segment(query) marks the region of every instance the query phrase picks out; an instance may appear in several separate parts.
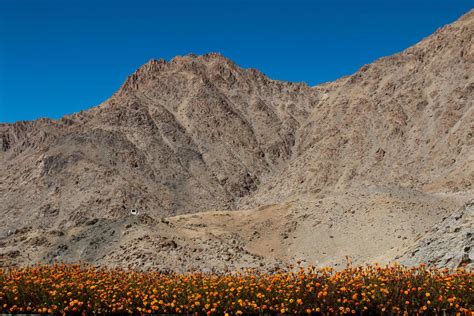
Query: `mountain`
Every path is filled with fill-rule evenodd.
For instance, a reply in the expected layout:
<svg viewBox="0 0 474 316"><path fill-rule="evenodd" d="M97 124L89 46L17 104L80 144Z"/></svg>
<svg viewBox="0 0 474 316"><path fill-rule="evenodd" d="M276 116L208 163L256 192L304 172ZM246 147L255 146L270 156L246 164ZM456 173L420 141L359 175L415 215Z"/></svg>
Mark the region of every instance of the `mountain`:
<svg viewBox="0 0 474 316"><path fill-rule="evenodd" d="M133 73L110 99L97 107L55 120L43 119L0 126L0 266L59 260L74 261L82 260L99 264L179 270L204 269L222 270L248 266L266 269L297 260L318 265L341 265L347 255L356 263L393 260L405 252L414 242L473 196L474 166L474 43L474 10L405 51L364 66L353 75L316 86L272 80L256 69L244 69L219 54L178 56L170 61L152 60Z"/></svg>

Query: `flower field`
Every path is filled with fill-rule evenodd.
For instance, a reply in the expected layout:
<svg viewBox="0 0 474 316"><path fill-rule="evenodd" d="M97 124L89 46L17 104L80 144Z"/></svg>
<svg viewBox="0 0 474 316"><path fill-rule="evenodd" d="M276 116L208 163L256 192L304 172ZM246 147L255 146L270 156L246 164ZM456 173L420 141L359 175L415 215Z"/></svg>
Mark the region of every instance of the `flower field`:
<svg viewBox="0 0 474 316"><path fill-rule="evenodd" d="M390 313L399 314L462 314L471 315L474 307L474 273L461 270L454 272L424 267L408 268L396 265L383 267L379 266L351 267L337 272L330 269L301 269L294 272L285 272L266 274L250 271L228 274L166 274L150 271L145 272L98 268L86 265L57 265L0 270L0 313L141 313L174 314L178 313L219 314L278 314L282 313L297 314L352 314Z"/></svg>

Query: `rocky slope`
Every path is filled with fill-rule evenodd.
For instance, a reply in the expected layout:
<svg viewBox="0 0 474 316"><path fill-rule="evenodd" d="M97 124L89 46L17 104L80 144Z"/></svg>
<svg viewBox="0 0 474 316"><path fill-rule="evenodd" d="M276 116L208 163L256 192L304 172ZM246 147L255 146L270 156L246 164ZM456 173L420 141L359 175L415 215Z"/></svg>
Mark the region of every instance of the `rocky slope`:
<svg viewBox="0 0 474 316"><path fill-rule="evenodd" d="M474 12L472 11L453 24L445 26L418 44L396 55L384 58L363 67L353 75L315 88L320 92L323 101L319 102L301 128L297 129L296 142L292 159L282 172L274 174L275 181L267 181L247 200L267 203L287 199L290 195L312 192L343 190L372 186L396 186L424 192L464 192L472 190L474 177L473 161L474 83L474 57L473 34Z"/></svg>
<svg viewBox="0 0 474 316"><path fill-rule="evenodd" d="M474 221L474 200L471 200L462 208L458 210L445 219L440 223L434 226L432 230L415 242L400 259L401 262L410 265L425 263L432 265L451 268L464 267L471 270L474 266L474 237L473 233Z"/></svg>
<svg viewBox="0 0 474 316"><path fill-rule="evenodd" d="M1 126L2 152L2 183L3 205L6 215L23 219L43 213L53 214L56 219L64 215L67 219L64 225L80 223L97 216L118 217L128 215L131 208L138 208L156 216L163 216L207 210L232 208L236 199L248 194L256 188L265 175L278 169L290 156L296 130L313 106L313 90L305 85L272 81L255 70L244 70L218 54L178 57L169 62L151 61L131 75L120 90L108 101L94 109L66 117L58 121L42 120Z"/></svg>
<svg viewBox="0 0 474 316"><path fill-rule="evenodd" d="M353 75L317 86L271 80L257 70L243 69L219 54L189 55L175 58L169 62L153 60L138 69L110 99L97 107L56 120L45 119L0 125L0 262L4 266L59 260L73 261L84 260L100 264L180 270L199 269L232 269L240 267L260 267L266 269L300 259L309 264L340 266L347 255L356 263L392 260L402 254L413 242L473 196L474 166L474 43L474 10L398 55L381 59L363 67ZM130 215L131 209L139 210L140 215ZM417 256L412 262L426 261Z"/></svg>

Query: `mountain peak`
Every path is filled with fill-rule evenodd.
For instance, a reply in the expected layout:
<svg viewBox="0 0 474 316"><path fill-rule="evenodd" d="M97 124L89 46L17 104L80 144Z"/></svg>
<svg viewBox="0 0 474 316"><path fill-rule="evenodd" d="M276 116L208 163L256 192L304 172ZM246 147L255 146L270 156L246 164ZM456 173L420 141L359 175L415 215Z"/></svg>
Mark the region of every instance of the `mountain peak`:
<svg viewBox="0 0 474 316"><path fill-rule="evenodd" d="M474 193L474 177L472 132L474 88L473 12L459 21L443 28L404 53L381 59L340 80L315 87L269 79L255 70L243 69L219 53L178 56L168 61L151 59L129 76L119 92L102 106L59 121L39 121L0 126L0 266L21 263L85 260L96 264L182 269L253 267L274 261L289 263L299 258L312 265L338 265L345 254L356 264L393 258L446 216ZM437 231L420 247L439 237ZM464 227L458 215L445 223L457 221Z"/></svg>
<svg viewBox="0 0 474 316"><path fill-rule="evenodd" d="M137 90L140 85L148 82L156 78L159 73L164 70L177 71L190 71L198 73L201 72L211 72L211 69L218 69L219 72L225 69L233 68L234 69L239 68L232 60L219 53L213 52L212 52L201 55L191 53L186 55L177 56L168 61L162 58L158 59L151 59L140 67L132 74L128 77L118 92L119 94Z"/></svg>

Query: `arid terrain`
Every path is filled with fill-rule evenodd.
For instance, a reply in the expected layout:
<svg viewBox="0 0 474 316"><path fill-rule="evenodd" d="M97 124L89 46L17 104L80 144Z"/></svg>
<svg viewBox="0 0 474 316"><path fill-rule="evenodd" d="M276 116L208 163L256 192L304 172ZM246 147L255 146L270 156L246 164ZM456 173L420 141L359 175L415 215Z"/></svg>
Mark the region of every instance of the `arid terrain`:
<svg viewBox="0 0 474 316"><path fill-rule="evenodd" d="M57 261L75 262L84 261L102 265L182 271L198 270L211 271L251 267L268 270L298 261L318 266L345 266L347 256L355 264L398 261L410 265L422 263L445 267L474 266L474 9L457 21L440 29L414 46L398 54L380 59L339 80L315 86L272 80L257 70L242 68L220 54L178 56L169 61L151 60L132 74L112 97L96 107L55 120L48 119L0 125L0 267Z"/></svg>

